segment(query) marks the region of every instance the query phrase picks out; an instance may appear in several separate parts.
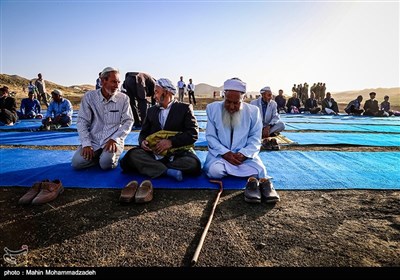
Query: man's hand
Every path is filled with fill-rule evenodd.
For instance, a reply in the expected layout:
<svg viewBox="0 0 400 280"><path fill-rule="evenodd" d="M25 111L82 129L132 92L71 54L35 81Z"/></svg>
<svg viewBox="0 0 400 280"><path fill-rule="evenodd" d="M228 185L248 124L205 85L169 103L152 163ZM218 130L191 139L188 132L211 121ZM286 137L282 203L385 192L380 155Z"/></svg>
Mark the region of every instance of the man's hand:
<svg viewBox="0 0 400 280"><path fill-rule="evenodd" d="M85 148L84 146L81 152L82 157L86 160L90 161L92 160L94 156L94 152L92 147L90 146L86 146Z"/></svg>
<svg viewBox="0 0 400 280"><path fill-rule="evenodd" d="M55 122L58 123L59 123L61 119L61 115L59 115L55 117Z"/></svg>
<svg viewBox="0 0 400 280"><path fill-rule="evenodd" d="M104 148L105 150L111 153L116 153L117 151L117 145L115 140L111 139L109 139L105 145Z"/></svg>
<svg viewBox="0 0 400 280"><path fill-rule="evenodd" d="M165 151L171 148L172 147L172 143L171 140L167 139L164 139L157 141L154 151L155 153L159 155L163 153Z"/></svg>
<svg viewBox="0 0 400 280"><path fill-rule="evenodd" d="M269 137L269 132L270 128L269 126L265 126L264 128L263 126L262 133L262 137L263 139Z"/></svg>
<svg viewBox="0 0 400 280"><path fill-rule="evenodd" d="M241 164L242 162L237 158L237 154L234 154L234 153L230 151L221 156L227 161L233 165L237 165L236 166Z"/></svg>
<svg viewBox="0 0 400 280"><path fill-rule="evenodd" d="M141 143L141 148L146 151L151 152L152 152L152 151L148 145L149 144L147 140L143 140Z"/></svg>
<svg viewBox="0 0 400 280"><path fill-rule="evenodd" d="M248 158L241 153L239 152L237 153L235 153L233 154L235 158L241 162L242 163Z"/></svg>

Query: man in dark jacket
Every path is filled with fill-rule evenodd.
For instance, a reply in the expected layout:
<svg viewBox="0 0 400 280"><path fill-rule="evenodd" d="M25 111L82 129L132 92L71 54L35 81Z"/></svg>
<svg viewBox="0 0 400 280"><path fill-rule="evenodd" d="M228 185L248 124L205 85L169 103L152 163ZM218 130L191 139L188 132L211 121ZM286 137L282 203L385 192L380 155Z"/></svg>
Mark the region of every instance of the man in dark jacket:
<svg viewBox="0 0 400 280"><path fill-rule="evenodd" d="M17 120L18 120L16 106L16 102L15 98L8 96L9 92L8 87L4 86L5 87L0 88L0 125L14 125Z"/></svg>
<svg viewBox="0 0 400 280"><path fill-rule="evenodd" d="M122 86L125 90L130 99L130 103L132 111L134 118L134 127L139 129L142 125L146 116L147 108L147 102L146 97L151 97L153 106L154 104L154 98L153 100L155 85L155 79L148 74L139 72L127 72Z"/></svg>
<svg viewBox="0 0 400 280"><path fill-rule="evenodd" d="M192 175L199 175L201 171L201 163L194 150L190 146L194 144L198 137L199 130L197 121L194 114L192 105L180 102L174 99L177 90L170 80L166 79L160 79L156 81L155 99L158 104L149 108L139 136L139 147L135 147L128 151L121 160L120 164L124 172L130 172L135 171L153 178L165 175L172 177L179 181L183 181L183 174ZM149 140L155 135L161 131L165 131L166 138L154 141Z"/></svg>

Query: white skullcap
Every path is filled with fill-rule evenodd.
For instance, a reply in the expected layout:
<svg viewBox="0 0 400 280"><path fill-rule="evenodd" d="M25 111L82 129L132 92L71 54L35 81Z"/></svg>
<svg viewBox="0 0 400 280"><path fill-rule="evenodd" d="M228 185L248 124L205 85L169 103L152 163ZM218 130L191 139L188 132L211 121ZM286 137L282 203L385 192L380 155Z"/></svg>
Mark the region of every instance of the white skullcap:
<svg viewBox="0 0 400 280"><path fill-rule="evenodd" d="M56 89L52 91L51 94L60 95L61 97L62 93L60 90Z"/></svg>
<svg viewBox="0 0 400 280"><path fill-rule="evenodd" d="M172 82L168 79L166 78L161 78L156 81L156 85L157 85L170 92L174 95L176 94L176 89Z"/></svg>
<svg viewBox="0 0 400 280"><path fill-rule="evenodd" d="M118 72L120 71L116 68L112 67L106 67L106 69L105 67L101 73L100 77L102 78L104 77L106 73L111 72Z"/></svg>
<svg viewBox="0 0 400 280"><path fill-rule="evenodd" d="M267 87L263 87L260 91L260 94L262 94L268 91L272 92L271 91L271 90L269 86L265 86Z"/></svg>
<svg viewBox="0 0 400 280"><path fill-rule="evenodd" d="M224 91L231 90L238 91L242 93L243 95L246 91L246 83L242 81L238 78L233 78L225 81L224 84L223 89L224 87Z"/></svg>

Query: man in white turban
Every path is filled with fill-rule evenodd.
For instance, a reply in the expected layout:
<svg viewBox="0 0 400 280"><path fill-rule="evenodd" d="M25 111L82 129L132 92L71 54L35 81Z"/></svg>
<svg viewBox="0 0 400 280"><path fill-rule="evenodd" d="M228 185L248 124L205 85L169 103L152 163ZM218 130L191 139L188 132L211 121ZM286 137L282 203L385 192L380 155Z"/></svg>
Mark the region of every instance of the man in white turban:
<svg viewBox="0 0 400 280"><path fill-rule="evenodd" d="M208 144L208 152L206 160L204 164L204 170L209 177L219 179L225 176L230 175L238 177L249 177L244 194L246 202L255 203L260 203L262 197L268 202L275 202L280 199L267 176L266 168L260 158L259 154L261 143L262 121L260 113L257 107L243 102L244 96L246 92L246 83L237 78L226 80L224 86L224 100L211 103L206 108L207 118L206 137Z"/></svg>
<svg viewBox="0 0 400 280"><path fill-rule="evenodd" d="M279 150L279 146L275 138L269 138L276 136L285 129L285 124L281 120L277 108L277 104L272 98L272 92L270 87L266 86L260 90L261 96L257 99L251 101L250 104L257 106L259 109L261 114L263 125L262 131L263 147L268 150Z"/></svg>

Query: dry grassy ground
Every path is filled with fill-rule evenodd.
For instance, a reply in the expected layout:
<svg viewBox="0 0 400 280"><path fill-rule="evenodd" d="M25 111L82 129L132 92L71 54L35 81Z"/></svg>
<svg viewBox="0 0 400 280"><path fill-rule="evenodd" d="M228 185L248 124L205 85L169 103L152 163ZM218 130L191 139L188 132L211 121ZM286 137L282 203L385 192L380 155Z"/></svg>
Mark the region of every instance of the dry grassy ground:
<svg viewBox="0 0 400 280"><path fill-rule="evenodd" d="M217 192L212 190L155 190L154 199L151 203L140 205L133 204L121 205L118 201L120 189L68 189L53 202L39 206L18 206L18 199L26 192L26 188L14 187L1 187L0 192L0 205L2 212L0 219L0 248L18 249L25 244L30 248L26 255L17 257L17 265L11 265L0 260L0 265L10 267L47 267L182 267L189 266L211 211ZM400 267L400 191L345 190L330 190L326 191L279 191L282 200L275 205L260 204L255 206L244 202L243 191L223 191L196 266L201 267L374 267ZM340 146L332 147L310 146L306 147L286 147L282 149L364 151L400 151L399 147L383 148ZM211 99L201 99L195 109L202 109ZM71 147L43 147L47 149L71 149Z"/></svg>

